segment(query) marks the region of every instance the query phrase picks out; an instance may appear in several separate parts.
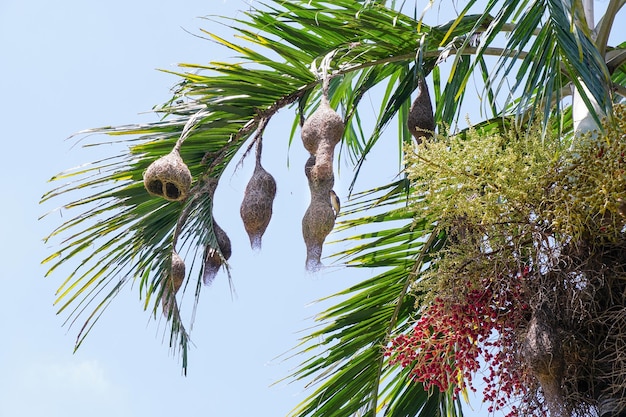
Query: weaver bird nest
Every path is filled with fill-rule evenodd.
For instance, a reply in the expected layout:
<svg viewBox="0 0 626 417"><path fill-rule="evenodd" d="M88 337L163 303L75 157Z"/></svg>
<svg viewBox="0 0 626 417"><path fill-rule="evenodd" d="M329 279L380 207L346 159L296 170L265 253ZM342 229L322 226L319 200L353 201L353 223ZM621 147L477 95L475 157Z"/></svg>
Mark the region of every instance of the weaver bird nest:
<svg viewBox="0 0 626 417"><path fill-rule="evenodd" d="M171 261L169 273L165 278L165 282L163 286L162 305L164 314L167 316L171 315L176 307L176 294L182 286L186 275L186 267L182 258L173 250L171 257Z"/></svg>
<svg viewBox="0 0 626 417"><path fill-rule="evenodd" d="M213 219L213 231L215 236L217 247L213 244L207 244L205 248L203 268L203 281L205 285L210 285L214 279L222 265L229 259L232 254L232 247L230 239L225 231Z"/></svg>
<svg viewBox="0 0 626 417"><path fill-rule="evenodd" d="M435 124L433 110L429 92L425 79L421 75L418 79L418 93L411 106L407 118L407 127L409 131L416 140L418 144L425 140L431 139L435 130Z"/></svg>
<svg viewBox="0 0 626 417"><path fill-rule="evenodd" d="M340 142L344 129L343 119L331 108L325 90L319 106L302 125L301 135L304 147L308 150L311 155L305 164L305 173L307 177L311 195L311 202L302 219L302 231L307 251L306 268L310 271L316 271L322 267L321 258L323 244L327 236L333 229L338 209L338 200L333 190L334 180L333 163L335 146Z"/></svg>
<svg viewBox="0 0 626 417"><path fill-rule="evenodd" d="M240 215L244 224L245 229L249 237L252 249L261 249L262 237L270 222L273 210L273 203L276 193L276 182L272 175L267 172L261 165L260 138L259 141L255 167L253 174L246 187L243 200L240 207Z"/></svg>
<svg viewBox="0 0 626 417"><path fill-rule="evenodd" d="M587 134L566 143L537 129L527 132L510 132L486 136L471 131L465 138L442 135L407 149L407 169L419 199L414 203L439 220L437 226L447 234L447 242L434 265L413 284L422 312L412 332L394 340L387 353L394 361L414 368L413 376L429 386L460 391L471 386L471 376L478 371L482 359L491 366L485 378L485 401L493 403L491 410L502 408L521 398L521 407L512 407L512 415L586 416L599 414L622 415L626 408L626 107L616 107L616 120L603 122L604 133ZM454 364L444 368L441 359Z"/></svg>
<svg viewBox="0 0 626 417"><path fill-rule="evenodd" d="M144 173L144 186L150 194L162 197L170 201L181 201L186 199L189 192L192 180L192 176L189 169L182 159L177 149L156 160L148 167Z"/></svg>

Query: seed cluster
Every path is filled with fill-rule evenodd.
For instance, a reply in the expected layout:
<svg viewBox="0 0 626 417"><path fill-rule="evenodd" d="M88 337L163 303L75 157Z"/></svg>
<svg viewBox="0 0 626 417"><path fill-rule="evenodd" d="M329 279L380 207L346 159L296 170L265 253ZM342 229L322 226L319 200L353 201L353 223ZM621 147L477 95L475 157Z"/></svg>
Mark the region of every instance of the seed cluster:
<svg viewBox="0 0 626 417"><path fill-rule="evenodd" d="M495 288L486 279L482 288L471 289L453 301L437 296L424 312L409 333L398 336L392 340L385 353L393 364L410 367L412 378L422 383L427 390L436 387L442 392L452 388L455 395L466 389L477 391L472 382L474 376L481 371L482 363L487 364L486 375L483 379L484 387L483 393L484 401L491 404L489 408L490 413L508 405L513 397L523 395L528 382L526 376L517 364L520 359L518 355L519 346L512 330L528 311L529 306L522 304L521 283L527 270L517 275L507 288ZM515 416L519 411L513 407L508 416Z"/></svg>
<svg viewBox="0 0 626 417"><path fill-rule="evenodd" d="M276 193L276 182L272 175L267 172L262 166L260 160L260 141L257 150L256 164L253 174L246 187L243 200L240 209L240 214L246 231L249 237L252 249L260 249L262 237L271 219L273 207L273 203Z"/></svg>
<svg viewBox="0 0 626 417"><path fill-rule="evenodd" d="M192 176L189 169L182 159L177 149L174 149L168 154L156 160L148 167L144 173L144 186L150 194L162 197L169 201L181 201L186 199L189 192L192 180Z"/></svg>
<svg viewBox="0 0 626 417"><path fill-rule="evenodd" d="M321 260L322 248L325 238L332 231L337 213L333 208L331 197L334 193L332 189L334 185L333 163L335 146L340 142L344 129L343 119L330 106L327 96L323 95L319 108L303 123L301 135L304 146L311 155L305 164L305 173L307 177L311 196L311 201L302 220L302 231L307 250L306 269L310 271L315 271L322 267Z"/></svg>

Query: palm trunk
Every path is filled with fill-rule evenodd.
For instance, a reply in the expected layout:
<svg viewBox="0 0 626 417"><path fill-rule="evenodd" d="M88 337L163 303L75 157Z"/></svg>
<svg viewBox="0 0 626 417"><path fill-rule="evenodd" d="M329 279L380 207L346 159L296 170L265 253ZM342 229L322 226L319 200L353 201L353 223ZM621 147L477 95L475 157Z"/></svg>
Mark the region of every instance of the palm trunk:
<svg viewBox="0 0 626 417"><path fill-rule="evenodd" d="M575 135L579 135L597 129L598 125L592 117L583 100L579 90L574 89L573 94L573 119ZM626 417L626 410L619 406L620 400L602 392L596 397L598 413L599 417ZM593 0L582 0L582 4L586 19L590 29L593 30L595 25L594 18L594 7ZM591 101L597 114L602 115L603 113L595 100L590 95L588 90L583 86L586 94ZM595 381L589 381L593 384Z"/></svg>

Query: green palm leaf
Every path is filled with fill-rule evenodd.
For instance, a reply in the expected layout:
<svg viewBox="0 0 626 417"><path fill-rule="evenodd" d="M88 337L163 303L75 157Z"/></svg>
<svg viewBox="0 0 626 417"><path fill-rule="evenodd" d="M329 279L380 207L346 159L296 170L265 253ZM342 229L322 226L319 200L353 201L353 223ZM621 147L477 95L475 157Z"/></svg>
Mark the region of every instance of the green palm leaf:
<svg viewBox="0 0 626 417"><path fill-rule="evenodd" d="M436 415L432 410L438 410L443 400L452 411L457 406L444 395L429 396L419 384L412 383L408 374L387 363L383 350L392 336L404 332L411 326L411 319L418 314L413 296L408 293L408 288L422 268L430 259L430 254L440 249L446 237L435 230L428 218L416 223L413 218L419 215L406 207L406 183L401 181L366 193L359 194L348 211L361 212L365 206L374 210L383 208L382 212L374 216L343 221L339 228L370 227L374 224L375 230L353 238L368 242L336 255L355 267L382 268L382 273L332 296L342 298L339 302L319 315L317 319L322 325L303 339L301 352L310 356L292 376L297 379L312 378L311 384L320 386L292 414L299 416L355 415L376 416L381 409L385 416Z"/></svg>
<svg viewBox="0 0 626 417"><path fill-rule="evenodd" d="M611 113L611 102L609 83L609 74L604 58L593 40L584 20L579 13L572 12L575 8L576 1L537 0L533 1L528 0L520 2L505 2L495 15L485 31L481 26L472 30L472 35L481 37L480 44L476 51L476 56L480 60L496 40L496 36L505 29L510 30L510 35L499 61L491 76L490 85L500 85L499 89L506 86L508 94L513 93L522 86L521 99L515 107L515 112L525 120L533 119L525 115L527 110L533 112L542 107L544 112L544 122L548 121L552 107L557 106L557 117L561 111L561 92L566 85L573 85L580 91L591 115L598 121L600 116L592 109L591 100L595 100L606 115ZM503 82L515 70L516 81L511 87ZM501 2L489 1L485 13L490 13ZM459 50L463 51L470 47L469 39ZM588 89L590 97L581 89L584 84ZM474 68L464 74L465 81ZM512 17L516 20L512 28L510 20ZM474 5L476 1L470 1L467 7ZM517 60L521 60L521 65L516 65Z"/></svg>

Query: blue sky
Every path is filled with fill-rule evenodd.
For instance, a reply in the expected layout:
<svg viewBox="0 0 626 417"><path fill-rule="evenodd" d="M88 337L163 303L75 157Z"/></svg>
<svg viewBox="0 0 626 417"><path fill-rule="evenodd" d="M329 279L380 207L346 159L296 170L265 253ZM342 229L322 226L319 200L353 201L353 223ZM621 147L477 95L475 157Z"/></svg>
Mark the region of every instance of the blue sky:
<svg viewBox="0 0 626 417"><path fill-rule="evenodd" d="M189 375L183 378L179 361L170 355L164 339L164 324L152 320L142 308L136 288L126 287L75 355L71 353L79 324L73 328L62 327L65 316L56 316L54 292L71 270L70 264L45 279L45 268L39 264L60 243L57 239L45 245L41 239L63 220L57 213L38 221L39 217L67 200L59 199L40 207L39 198L52 186L46 181L55 173L108 154L108 148L82 149L69 136L82 129L155 120L149 109L167 100L177 78L156 69L176 70L179 62L201 63L229 59L231 52L192 35L202 28L230 37L228 29L197 17L215 14L244 17L237 11L248 8L243 1L226 0L161 2L145 1L34 1L0 0L0 84L4 153L1 169L4 199L0 229L1 278L4 298L0 311L3 341L0 345L0 417L165 416L199 413L211 416L236 417L242 416L271 417L284 415L306 396L302 384L273 383L288 375L300 360L278 358L294 347L323 305L311 303L370 275L367 271L354 272L335 266L313 276L304 273L304 247L300 235L300 219L308 203L308 190L302 168L307 154L297 146L288 149L287 142L292 114L285 112L271 122L264 144L264 167L277 178L278 191L273 219L265 235L261 253L252 252L237 211L254 162L224 176L216 195L216 219L231 237L234 247L231 265L237 296L232 299L225 274L221 272L212 286L202 291L192 335L195 346L191 351ZM376 181L391 181L398 165L385 163L389 172L381 171L374 159ZM345 166L336 184L342 198L352 174ZM398 157L394 150L378 156L382 161ZM361 188L368 186L366 175Z"/></svg>

